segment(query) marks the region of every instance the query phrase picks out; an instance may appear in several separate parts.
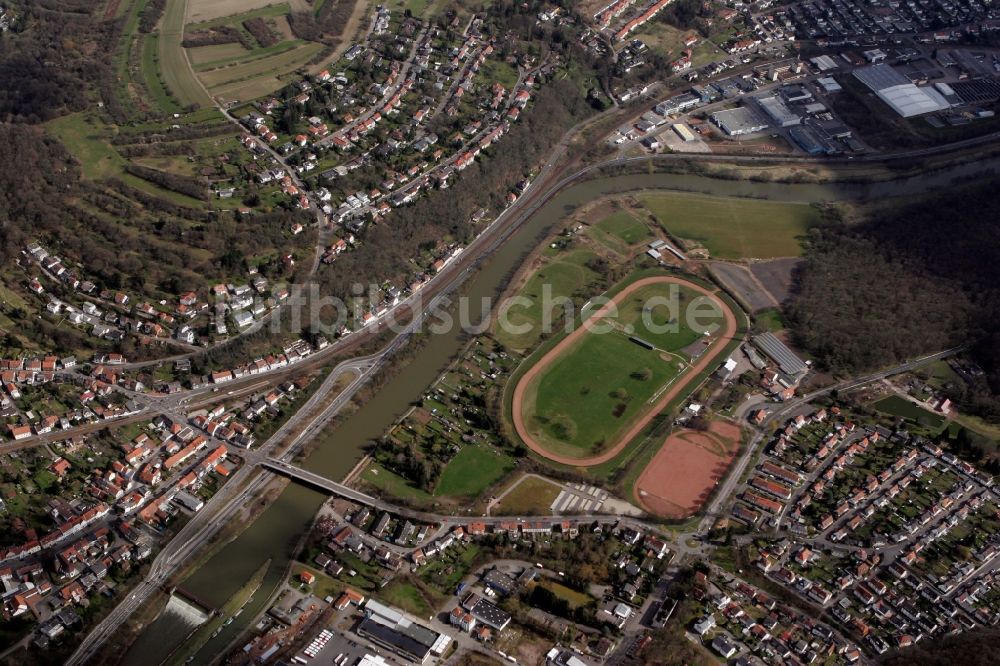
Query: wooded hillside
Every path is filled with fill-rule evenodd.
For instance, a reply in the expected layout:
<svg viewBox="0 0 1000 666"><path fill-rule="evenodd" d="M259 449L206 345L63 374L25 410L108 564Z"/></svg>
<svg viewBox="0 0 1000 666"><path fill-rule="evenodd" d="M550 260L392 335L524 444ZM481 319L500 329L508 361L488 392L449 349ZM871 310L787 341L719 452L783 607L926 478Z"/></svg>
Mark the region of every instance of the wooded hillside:
<svg viewBox="0 0 1000 666"><path fill-rule="evenodd" d="M1000 202L994 196L1000 180L995 177L979 184L945 190L926 200L902 206L888 214L880 214L856 226L836 225L814 229L808 240L803 267L799 271L788 313L797 341L834 372L853 373L896 363L924 354L968 343L974 356L986 372L986 380L993 393L1000 391L1000 222ZM971 388L965 397L982 415L1000 419L1000 404L984 386Z"/></svg>

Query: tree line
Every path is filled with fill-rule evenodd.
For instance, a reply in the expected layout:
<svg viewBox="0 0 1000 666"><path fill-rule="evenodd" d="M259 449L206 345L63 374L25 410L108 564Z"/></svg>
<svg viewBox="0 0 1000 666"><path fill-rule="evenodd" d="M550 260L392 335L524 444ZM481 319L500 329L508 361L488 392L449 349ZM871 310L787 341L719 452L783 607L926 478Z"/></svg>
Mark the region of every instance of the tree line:
<svg viewBox="0 0 1000 666"><path fill-rule="evenodd" d="M278 43L279 38L267 23L263 17L257 17L256 18L245 20L242 24L258 43L262 47L266 48Z"/></svg>

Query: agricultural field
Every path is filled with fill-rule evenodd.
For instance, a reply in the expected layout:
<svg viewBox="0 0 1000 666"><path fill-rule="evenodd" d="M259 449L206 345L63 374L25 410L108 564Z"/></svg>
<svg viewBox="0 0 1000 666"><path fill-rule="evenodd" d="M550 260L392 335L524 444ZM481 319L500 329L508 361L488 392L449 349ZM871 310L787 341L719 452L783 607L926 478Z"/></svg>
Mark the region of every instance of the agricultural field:
<svg viewBox="0 0 1000 666"><path fill-rule="evenodd" d="M158 70L168 88L181 106L213 106L213 101L202 85L195 77L188 62L182 44L184 38L185 6L184 0L168 0L159 32L158 47Z"/></svg>
<svg viewBox="0 0 1000 666"><path fill-rule="evenodd" d="M445 4L438 0L390 0L383 3L394 12L401 12L408 11L415 16L425 17L430 15L441 5ZM333 0L323 0L329 2Z"/></svg>
<svg viewBox="0 0 1000 666"><path fill-rule="evenodd" d="M751 258L760 259L801 256L802 248L799 239L812 227L820 223L820 211L810 204L778 202L672 192L641 195L643 205L658 218L662 226L673 236L684 242L687 250L704 248L711 257L732 260Z"/></svg>
<svg viewBox="0 0 1000 666"><path fill-rule="evenodd" d="M322 49L322 45L313 43L302 43L290 49L268 56L239 62L234 65L198 73L200 80L219 101L225 103L257 98L273 92L285 84L279 78L303 66Z"/></svg>
<svg viewBox="0 0 1000 666"><path fill-rule="evenodd" d="M159 50L159 35L151 34L145 36L142 40L142 56L141 67L143 79L146 89L158 108L164 113L175 114L182 112L183 108L171 94L165 84L158 66Z"/></svg>
<svg viewBox="0 0 1000 666"><path fill-rule="evenodd" d="M251 52L238 42L191 47L187 49L190 60L195 69L206 68L218 64L224 64L239 60L245 57Z"/></svg>
<svg viewBox="0 0 1000 666"><path fill-rule="evenodd" d="M274 0L188 0L185 22L190 23L206 22L240 13L247 13L257 10L267 11L277 7L283 9L285 13L290 10L299 11L310 11L311 7L305 0L292 0L292 2L274 2Z"/></svg>
<svg viewBox="0 0 1000 666"><path fill-rule="evenodd" d="M295 38L289 26L288 15L295 11L312 11L312 7L303 0L276 3L257 0L247 3L235 3L231 0L196 0L188 8L187 20L184 30L185 46L178 45L181 57L191 63L187 69L200 87L222 104L251 100L274 92L287 83L286 76L302 67L325 47L321 42L309 42Z"/></svg>
<svg viewBox="0 0 1000 666"><path fill-rule="evenodd" d="M640 286L617 300L617 316L602 317L599 323L604 325L583 331L563 349L555 349L538 363L546 364L537 377L521 379L525 385L522 401L523 416L528 432L557 454L577 457L599 453L620 439L625 431L636 419L650 411L652 403L688 368L691 357L689 348L702 336L686 323L681 311L697 297L694 292L675 283L655 283ZM715 312L704 320L718 324L722 318L715 304L705 299Z"/></svg>

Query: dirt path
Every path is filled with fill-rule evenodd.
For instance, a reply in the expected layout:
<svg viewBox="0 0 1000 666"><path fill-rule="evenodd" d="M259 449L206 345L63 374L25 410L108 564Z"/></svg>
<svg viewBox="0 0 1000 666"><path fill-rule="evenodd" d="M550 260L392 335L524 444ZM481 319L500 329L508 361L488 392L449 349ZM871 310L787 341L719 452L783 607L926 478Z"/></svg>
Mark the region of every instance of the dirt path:
<svg viewBox="0 0 1000 666"><path fill-rule="evenodd" d="M612 301L594 313L579 327L562 340L522 376L514 390L512 405L512 417L515 429L522 440L532 451L545 458L563 464L581 467L590 467L606 462L619 454L631 440L641 432L657 413L661 411L682 391L687 387L695 376L716 361L727 341L732 339L737 329L736 318L728 306L711 291L685 280L669 276L641 278L616 295ZM649 410L630 427L612 447L599 455L585 458L578 458L557 454L548 450L531 435L524 420L524 398L526 389L533 379L542 373L568 348L632 293L646 286L660 283L674 283L693 290L709 298L720 308L725 320L725 330L713 343L711 349L700 357L689 369L684 380L671 386Z"/></svg>

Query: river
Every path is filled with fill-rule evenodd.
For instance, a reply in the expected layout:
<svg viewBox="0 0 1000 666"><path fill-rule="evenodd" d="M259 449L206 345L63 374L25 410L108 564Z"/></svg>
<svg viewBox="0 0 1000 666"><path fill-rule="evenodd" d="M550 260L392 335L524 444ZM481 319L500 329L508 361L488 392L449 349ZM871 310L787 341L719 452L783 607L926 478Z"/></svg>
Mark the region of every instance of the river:
<svg viewBox="0 0 1000 666"><path fill-rule="evenodd" d="M473 321L482 315L482 298L494 299L506 285L512 272L550 229L576 207L606 195L642 189L677 190L732 197L744 197L790 202L809 202L876 199L919 194L933 188L946 187L1000 166L1000 158L893 181L870 183L789 184L727 180L695 175L659 173L606 177L580 183L563 190L518 228L498 250L484 260L463 290L473 304L470 308ZM181 586L199 599L220 608L268 558L272 560L263 584L241 616L197 654L193 663L206 664L224 647L246 630L281 580L289 561L289 551L326 497L293 483L240 535L185 580ZM419 397L460 350L463 339L457 326L450 332L430 335L421 352L398 371L394 378L352 416L335 427L336 445L314 451L303 466L332 479L344 478L362 456L364 445L380 436ZM185 637L171 613L165 612L144 631L122 660L126 666L159 664Z"/></svg>

